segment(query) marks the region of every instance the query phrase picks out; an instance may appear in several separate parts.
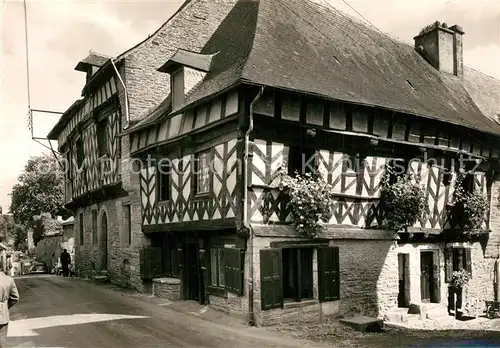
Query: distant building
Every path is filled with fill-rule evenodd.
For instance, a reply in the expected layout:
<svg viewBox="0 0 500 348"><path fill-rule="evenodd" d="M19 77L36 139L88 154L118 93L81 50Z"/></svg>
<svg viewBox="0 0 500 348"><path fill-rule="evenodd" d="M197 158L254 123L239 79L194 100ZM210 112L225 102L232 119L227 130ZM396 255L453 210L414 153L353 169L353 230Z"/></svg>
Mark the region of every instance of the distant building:
<svg viewBox="0 0 500 348"><path fill-rule="evenodd" d="M73 217L71 217L65 221L60 220L60 224L61 228L54 232L46 234L37 244L36 249L36 259L45 263L50 271L52 270L57 263L61 254L64 249L66 249L74 260L74 236L73 227L74 221Z"/></svg>

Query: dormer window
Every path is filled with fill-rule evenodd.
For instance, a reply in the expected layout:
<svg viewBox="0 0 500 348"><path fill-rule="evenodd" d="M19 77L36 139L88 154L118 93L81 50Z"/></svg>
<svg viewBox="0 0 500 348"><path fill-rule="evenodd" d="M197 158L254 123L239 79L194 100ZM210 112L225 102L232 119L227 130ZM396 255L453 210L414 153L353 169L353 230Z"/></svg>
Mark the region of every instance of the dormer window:
<svg viewBox="0 0 500 348"><path fill-rule="evenodd" d="M205 77L206 73L210 71L212 60L215 54L204 54L178 49L176 52L158 71L170 74L171 78L170 84L171 88L171 95L172 109L175 110L183 106L185 96L195 85Z"/></svg>
<svg viewBox="0 0 500 348"><path fill-rule="evenodd" d="M184 101L185 94L184 93L185 86L184 85L184 68L181 67L171 74L171 88L172 108L174 109L182 105Z"/></svg>

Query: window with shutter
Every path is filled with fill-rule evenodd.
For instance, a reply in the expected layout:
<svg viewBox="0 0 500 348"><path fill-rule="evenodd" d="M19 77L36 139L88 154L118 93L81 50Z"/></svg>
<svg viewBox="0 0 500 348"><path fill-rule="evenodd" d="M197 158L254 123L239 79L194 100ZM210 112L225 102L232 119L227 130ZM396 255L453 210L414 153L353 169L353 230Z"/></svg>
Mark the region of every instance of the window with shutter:
<svg viewBox="0 0 500 348"><path fill-rule="evenodd" d="M453 249L449 248L445 248L445 282L451 282L453 274L454 269L453 268Z"/></svg>
<svg viewBox="0 0 500 348"><path fill-rule="evenodd" d="M140 271L141 279L148 280L164 275L162 273L163 269L162 264L162 247L146 247L141 249L139 254L140 258Z"/></svg>
<svg viewBox="0 0 500 348"><path fill-rule="evenodd" d="M471 248L446 248L445 251L445 282L451 282L454 271L466 270L472 278L472 267Z"/></svg>
<svg viewBox="0 0 500 348"><path fill-rule="evenodd" d="M472 277L472 263L471 254L471 250L470 248L466 248L465 251L464 255L465 257L465 263L466 267L465 268L468 273L469 273L470 277Z"/></svg>
<svg viewBox="0 0 500 348"><path fill-rule="evenodd" d="M281 249L264 249L260 251L261 293L261 306L262 310L266 310L274 308L282 308L283 304L282 270Z"/></svg>
<svg viewBox="0 0 500 348"><path fill-rule="evenodd" d="M224 252L224 248L212 247L214 248L210 248L210 285L217 287L224 287L225 283L225 276L224 263L225 257Z"/></svg>
<svg viewBox="0 0 500 348"><path fill-rule="evenodd" d="M284 300L294 300L299 302L303 299L313 299L313 248L284 248L282 251L282 274L283 294Z"/></svg>
<svg viewBox="0 0 500 348"><path fill-rule="evenodd" d="M244 250L233 248L224 248L225 282L225 286L227 290L240 296L243 295L244 273Z"/></svg>
<svg viewBox="0 0 500 348"><path fill-rule="evenodd" d="M323 247L318 249L318 293L319 301L323 302L337 300L340 298L339 260L339 247Z"/></svg>

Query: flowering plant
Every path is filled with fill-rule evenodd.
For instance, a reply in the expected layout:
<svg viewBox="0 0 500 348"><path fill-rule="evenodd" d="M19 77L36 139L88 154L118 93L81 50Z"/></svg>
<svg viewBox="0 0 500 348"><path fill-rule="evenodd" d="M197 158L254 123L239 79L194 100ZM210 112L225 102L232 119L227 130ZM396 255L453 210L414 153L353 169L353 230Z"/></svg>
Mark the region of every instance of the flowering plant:
<svg viewBox="0 0 500 348"><path fill-rule="evenodd" d="M331 185L324 181L320 175L307 174L290 176L286 174L282 174L282 179L280 185L280 189L286 192L289 197L289 201L286 207L291 210L294 226L301 235L311 238L315 238L323 229L323 222L329 220L331 216L334 203Z"/></svg>
<svg viewBox="0 0 500 348"><path fill-rule="evenodd" d="M414 180L411 172L397 177L395 182L390 183L389 179L393 173L392 167L388 166L386 170L386 175L383 181L382 202L389 228L397 231L406 230L406 228L413 225L425 210L426 204L426 194L424 189L418 183L419 180Z"/></svg>
<svg viewBox="0 0 500 348"><path fill-rule="evenodd" d="M454 209L455 221L461 224L465 233L472 233L480 229L485 221L489 210L489 202L486 196L478 190L474 190L471 192L466 191L463 186L463 182L465 178L465 174L462 172L457 175L455 183L454 200Z"/></svg>
<svg viewBox="0 0 500 348"><path fill-rule="evenodd" d="M468 284L469 278L469 273L465 270L463 269L458 271L454 271L452 276L451 285L456 288L462 288L466 285Z"/></svg>

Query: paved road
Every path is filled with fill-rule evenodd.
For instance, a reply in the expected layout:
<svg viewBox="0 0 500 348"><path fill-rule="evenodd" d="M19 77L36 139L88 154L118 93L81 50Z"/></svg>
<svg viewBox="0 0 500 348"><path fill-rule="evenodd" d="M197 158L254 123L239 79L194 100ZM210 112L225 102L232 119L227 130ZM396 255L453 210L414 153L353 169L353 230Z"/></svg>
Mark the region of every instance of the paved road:
<svg viewBox="0 0 500 348"><path fill-rule="evenodd" d="M264 329L239 325L221 314L192 303L179 304L157 299L118 292L102 285L97 285L81 280L67 279L55 276L28 276L15 279L20 291L21 300L11 311L11 322L9 326L8 347L69 347L73 348L116 347L124 348L157 347L219 347L223 348L268 347L321 347L306 341L292 340Z"/></svg>

